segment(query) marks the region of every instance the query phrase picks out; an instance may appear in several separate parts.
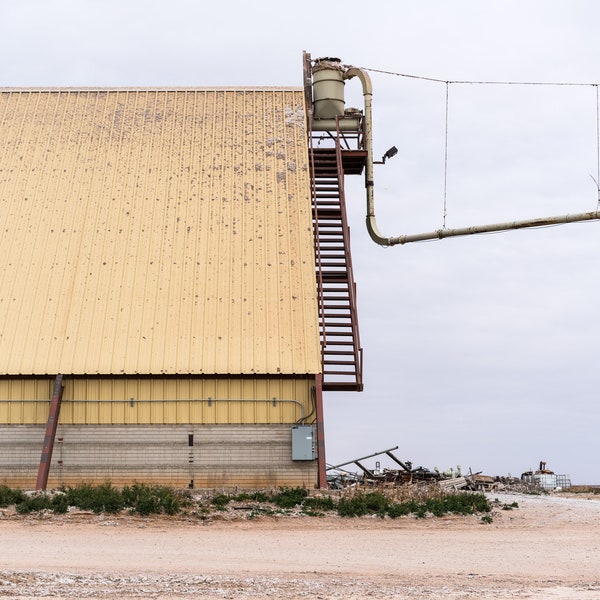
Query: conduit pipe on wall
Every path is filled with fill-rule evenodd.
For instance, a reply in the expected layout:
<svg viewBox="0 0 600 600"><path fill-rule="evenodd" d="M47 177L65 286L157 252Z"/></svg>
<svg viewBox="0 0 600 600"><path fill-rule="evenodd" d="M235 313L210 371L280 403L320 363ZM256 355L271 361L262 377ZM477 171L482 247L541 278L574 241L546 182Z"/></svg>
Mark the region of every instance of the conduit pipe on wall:
<svg viewBox="0 0 600 600"><path fill-rule="evenodd" d="M377 244L384 246L390 246L422 241L452 237L547 226L600 219L600 210L589 212L571 214L468 227L449 229L441 229L424 233L391 237L385 237L379 231L375 217L374 202L373 156L372 147L372 84L369 76L364 70L354 67L349 67L344 74L344 79L359 78L362 84L364 100L364 139L365 149L367 153L365 179L367 203L366 226L370 236Z"/></svg>

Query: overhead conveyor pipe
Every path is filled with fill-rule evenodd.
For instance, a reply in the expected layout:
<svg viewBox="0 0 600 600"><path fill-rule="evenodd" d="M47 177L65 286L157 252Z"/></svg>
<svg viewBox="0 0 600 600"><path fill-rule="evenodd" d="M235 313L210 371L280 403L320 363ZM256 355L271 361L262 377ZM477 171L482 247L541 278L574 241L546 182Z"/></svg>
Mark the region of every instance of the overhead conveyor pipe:
<svg viewBox="0 0 600 600"><path fill-rule="evenodd" d="M434 231L425 233L408 235L403 235L395 237L384 238L384 243L374 240L385 246L389 246L414 242L446 238L451 237L471 235L529 228L541 227L557 225L569 223L600 219L600 211L591 211L593 212L570 214L516 221L468 227L448 229L441 229Z"/></svg>
<svg viewBox="0 0 600 600"><path fill-rule="evenodd" d="M374 206L374 187L372 139L372 85L370 77L364 70L354 67L349 67L344 74L344 79L351 79L357 76L362 84L364 100L364 144L367 155L365 173L365 180L367 203L366 226L370 236L377 244L384 246L402 245L407 243L486 233L549 226L583 221L600 220L600 210L595 211L531 219L451 229L441 229L424 233L391 237L386 237L381 234L377 225Z"/></svg>

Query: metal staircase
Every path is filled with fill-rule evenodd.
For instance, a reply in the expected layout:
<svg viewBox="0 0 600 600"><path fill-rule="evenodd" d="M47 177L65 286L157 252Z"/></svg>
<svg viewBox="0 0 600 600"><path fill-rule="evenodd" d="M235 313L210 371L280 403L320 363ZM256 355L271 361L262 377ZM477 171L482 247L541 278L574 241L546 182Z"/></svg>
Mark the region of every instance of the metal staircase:
<svg viewBox="0 0 600 600"><path fill-rule="evenodd" d="M343 184L344 174L342 151L337 143L335 147L310 149L316 267L323 373L323 390L336 391L362 391L362 349L360 345L356 304L356 293L351 260L349 230L347 223Z"/></svg>

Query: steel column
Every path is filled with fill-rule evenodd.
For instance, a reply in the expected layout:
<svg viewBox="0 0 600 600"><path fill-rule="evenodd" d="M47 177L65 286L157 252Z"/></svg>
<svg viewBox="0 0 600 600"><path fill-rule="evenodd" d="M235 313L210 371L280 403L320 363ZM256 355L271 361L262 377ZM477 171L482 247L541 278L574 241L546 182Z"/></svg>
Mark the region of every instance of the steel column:
<svg viewBox="0 0 600 600"><path fill-rule="evenodd" d="M54 389L50 405L48 420L44 440L36 484L36 490L41 491L46 490L51 461L53 449L59 417L61 404L64 388L62 385L62 374L58 374L55 379Z"/></svg>
<svg viewBox="0 0 600 600"><path fill-rule="evenodd" d="M318 476L317 485L319 489L327 489L325 447L324 426L323 403L323 375L318 373L315 377L315 401L316 423L317 450Z"/></svg>

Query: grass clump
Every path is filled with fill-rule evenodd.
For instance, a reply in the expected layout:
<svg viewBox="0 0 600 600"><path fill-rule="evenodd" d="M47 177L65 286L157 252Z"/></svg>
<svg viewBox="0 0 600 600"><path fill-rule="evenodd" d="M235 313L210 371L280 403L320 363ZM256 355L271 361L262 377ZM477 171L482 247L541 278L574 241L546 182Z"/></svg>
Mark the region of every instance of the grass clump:
<svg viewBox="0 0 600 600"><path fill-rule="evenodd" d="M302 506L307 515L309 510L316 511L331 511L336 510L337 504L333 498L329 496L316 496L312 497L308 497L303 501Z"/></svg>
<svg viewBox="0 0 600 600"><path fill-rule="evenodd" d="M295 488L290 488L284 487L271 496L270 500L275 504L281 508L293 508L303 503L308 496L308 492L306 489L297 487Z"/></svg>
<svg viewBox="0 0 600 600"><path fill-rule="evenodd" d="M121 493L124 507L129 509L133 513L146 516L153 514L160 514L175 515L181 512L183 507L189 505L189 494L178 492L171 488L166 486L154 486L136 483L131 486L124 487Z"/></svg>
<svg viewBox="0 0 600 600"><path fill-rule="evenodd" d="M363 516L369 514L376 514L380 516L384 516L390 504L390 500L383 494L379 492L369 492L365 493L360 493L348 498L341 498L337 506L337 511L340 516L347 517L354 517Z"/></svg>
<svg viewBox="0 0 600 600"><path fill-rule="evenodd" d="M122 493L119 489L113 487L110 483L106 483L99 486L95 486L86 483L73 487L69 487L63 488L68 506L76 507L82 510L90 510L97 514L103 513L116 514L125 508Z"/></svg>
<svg viewBox="0 0 600 600"><path fill-rule="evenodd" d="M23 501L26 497L22 490L18 489L12 489L7 486L3 484L4 485L0 485L0 508L5 508L9 506L17 504Z"/></svg>
<svg viewBox="0 0 600 600"><path fill-rule="evenodd" d="M49 510L57 514L64 514L72 507L98 514L104 513L115 514L127 509L136 514L143 515L160 514L175 515L181 512L184 507L190 504L189 494L164 486L153 486L145 484L135 484L119 489L108 483L99 486L95 486L86 483L71 487L64 487L59 491L53 494L40 493L28 496L18 490L12 490L10 495L6 489L0 489L1 499L9 505L14 503L17 513L24 514Z"/></svg>
<svg viewBox="0 0 600 600"><path fill-rule="evenodd" d="M228 495L224 494L219 494L212 497L211 500L211 504L215 506L219 510L225 510L226 507L232 499L232 497Z"/></svg>
<svg viewBox="0 0 600 600"><path fill-rule="evenodd" d="M42 493L24 497L20 502L16 504L16 511L20 514L28 514L34 512L40 512L46 510L50 510L52 507L52 499L46 493Z"/></svg>
<svg viewBox="0 0 600 600"><path fill-rule="evenodd" d="M379 492L369 492L367 493L358 493L348 498L341 498L337 505L337 511L340 516L347 517L355 517L367 515L375 515L383 518L387 516L393 519L413 514L416 518L425 518L428 514L439 517L449 514L469 515L483 512L487 513L491 511L491 506L484 494L456 493L439 495L427 498L414 499L410 498L398 502Z"/></svg>
<svg viewBox="0 0 600 600"><path fill-rule="evenodd" d="M269 496L265 492L261 491L257 491L250 493L240 493L233 497L234 500L239 501L249 501L261 503L269 502Z"/></svg>

